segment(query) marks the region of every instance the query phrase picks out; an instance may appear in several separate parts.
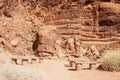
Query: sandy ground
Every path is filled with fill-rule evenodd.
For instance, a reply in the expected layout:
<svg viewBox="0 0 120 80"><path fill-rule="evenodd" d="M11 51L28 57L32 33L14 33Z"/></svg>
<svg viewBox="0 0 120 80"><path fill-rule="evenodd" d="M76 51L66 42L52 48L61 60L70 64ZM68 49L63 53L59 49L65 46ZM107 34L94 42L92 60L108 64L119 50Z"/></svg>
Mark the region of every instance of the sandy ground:
<svg viewBox="0 0 120 80"><path fill-rule="evenodd" d="M23 66L28 66L32 67L39 68L43 69L46 73L49 79L50 80L120 80L120 72L111 72L96 70L95 69L91 70L83 70L75 71L70 69L74 69L70 67L65 67L66 63L67 64L69 63L65 61L55 60L45 60L43 61L39 64L26 64ZM15 66L14 64L13 66Z"/></svg>

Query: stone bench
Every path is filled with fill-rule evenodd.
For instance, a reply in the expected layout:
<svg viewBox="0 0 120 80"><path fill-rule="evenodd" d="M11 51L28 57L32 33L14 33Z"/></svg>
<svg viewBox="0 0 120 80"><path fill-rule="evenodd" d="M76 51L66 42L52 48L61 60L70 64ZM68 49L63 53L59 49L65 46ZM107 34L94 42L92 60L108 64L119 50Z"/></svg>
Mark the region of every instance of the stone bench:
<svg viewBox="0 0 120 80"><path fill-rule="evenodd" d="M12 63L14 63L18 65L22 65L22 62L21 64L22 60L23 59L20 59L16 57L17 58L14 57L12 58L11 59Z"/></svg>
<svg viewBox="0 0 120 80"><path fill-rule="evenodd" d="M68 60L71 67L73 66L73 63L80 61L85 62L86 60L79 58L69 58Z"/></svg>
<svg viewBox="0 0 120 80"><path fill-rule="evenodd" d="M39 63L40 61L40 59L36 57L32 57L31 60L32 63Z"/></svg>
<svg viewBox="0 0 120 80"><path fill-rule="evenodd" d="M89 69L92 69L95 64L96 66L97 62L92 61L88 60L86 60L78 58L70 58L69 60L68 58L69 64L72 68L74 64L75 68L75 70L79 70L79 68L82 69L82 67L85 63L86 64L89 66Z"/></svg>
<svg viewBox="0 0 120 80"><path fill-rule="evenodd" d="M11 57L11 61L13 64L13 62L18 65L20 65L24 64L24 62L31 64L34 63L40 63L41 61L42 59L43 61L43 58L35 57Z"/></svg>
<svg viewBox="0 0 120 80"><path fill-rule="evenodd" d="M31 64L31 58L24 57L22 58L21 59L21 63L24 64L24 62Z"/></svg>
<svg viewBox="0 0 120 80"><path fill-rule="evenodd" d="M75 65L75 70L78 70L83 68L81 67L85 64L87 64L89 66L88 69L92 69L94 65L98 64L97 63L93 61L87 61L89 62L85 61L87 62L79 61L74 61Z"/></svg>
<svg viewBox="0 0 120 80"><path fill-rule="evenodd" d="M70 58L68 59L70 67L72 67L74 62L77 60L79 60L79 58Z"/></svg>

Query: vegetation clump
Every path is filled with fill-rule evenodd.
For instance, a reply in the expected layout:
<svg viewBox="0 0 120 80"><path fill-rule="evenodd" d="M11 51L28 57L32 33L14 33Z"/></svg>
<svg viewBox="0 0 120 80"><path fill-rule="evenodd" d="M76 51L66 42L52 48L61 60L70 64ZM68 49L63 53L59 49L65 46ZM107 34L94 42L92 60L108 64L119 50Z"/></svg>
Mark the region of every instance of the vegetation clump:
<svg viewBox="0 0 120 80"><path fill-rule="evenodd" d="M13 66L10 67L6 66L2 68L0 68L0 80L47 80L47 79L43 71L42 70L30 67L18 66L14 67L16 66L12 67Z"/></svg>
<svg viewBox="0 0 120 80"><path fill-rule="evenodd" d="M100 60L101 63L100 68L100 69L110 71L120 71L120 50L109 50L111 51L106 51Z"/></svg>

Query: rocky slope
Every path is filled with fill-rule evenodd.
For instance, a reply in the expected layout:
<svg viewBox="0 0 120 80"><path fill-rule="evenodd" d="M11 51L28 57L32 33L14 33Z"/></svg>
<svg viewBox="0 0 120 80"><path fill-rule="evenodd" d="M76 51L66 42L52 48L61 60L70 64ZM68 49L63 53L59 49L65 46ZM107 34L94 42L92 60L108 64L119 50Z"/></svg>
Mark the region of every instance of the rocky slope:
<svg viewBox="0 0 120 80"><path fill-rule="evenodd" d="M25 1L25 2L21 0L1 0L1 6L0 4L1 9L0 10L1 10L0 23L0 33L1 39L5 39L3 40L5 41L1 40L1 44L4 48L9 50L13 53L24 54L24 53L28 54L26 53L31 53L32 51L32 44L34 40L34 36L36 32L37 29L42 25L41 20L37 19L37 18L34 14L33 8L35 5L36 4L32 5L33 3L29 1Z"/></svg>

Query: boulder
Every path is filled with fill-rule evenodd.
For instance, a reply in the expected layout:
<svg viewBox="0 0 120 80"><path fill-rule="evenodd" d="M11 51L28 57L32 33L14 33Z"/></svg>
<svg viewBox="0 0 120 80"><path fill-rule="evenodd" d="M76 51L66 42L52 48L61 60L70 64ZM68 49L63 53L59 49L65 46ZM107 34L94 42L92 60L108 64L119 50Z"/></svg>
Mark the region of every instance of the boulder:
<svg viewBox="0 0 120 80"><path fill-rule="evenodd" d="M38 40L38 45L37 43L38 47L37 49L38 51L39 52L43 52L50 53L54 53L56 48L55 49L56 41L58 38L58 36L55 30L56 27L54 26L44 26L40 28L38 32L39 37L36 38L40 38L36 40Z"/></svg>
<svg viewBox="0 0 120 80"><path fill-rule="evenodd" d="M13 46L17 46L17 44L18 44L20 40L18 39L14 39L10 41L10 44Z"/></svg>

